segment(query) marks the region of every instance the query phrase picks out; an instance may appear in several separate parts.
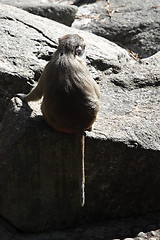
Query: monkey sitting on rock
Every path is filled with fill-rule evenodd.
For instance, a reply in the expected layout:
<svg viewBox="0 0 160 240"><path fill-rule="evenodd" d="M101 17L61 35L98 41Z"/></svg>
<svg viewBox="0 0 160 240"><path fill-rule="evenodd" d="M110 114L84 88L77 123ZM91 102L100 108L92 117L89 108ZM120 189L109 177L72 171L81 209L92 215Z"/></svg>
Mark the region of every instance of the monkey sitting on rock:
<svg viewBox="0 0 160 240"><path fill-rule="evenodd" d="M99 109L99 104L100 92L97 83L92 79L84 61L82 58L85 52L85 44L83 38L76 34L68 34L59 39L59 44L57 49L43 71L38 82L37 86L32 89L29 94L18 94L16 95L26 102L39 100L43 96L41 108L44 117L49 126L58 131L68 133L75 133L77 140L78 157L82 164L80 171L80 185L81 205L84 206L85 202L85 194L84 190L85 182L84 159L84 130L90 129L95 120Z"/></svg>

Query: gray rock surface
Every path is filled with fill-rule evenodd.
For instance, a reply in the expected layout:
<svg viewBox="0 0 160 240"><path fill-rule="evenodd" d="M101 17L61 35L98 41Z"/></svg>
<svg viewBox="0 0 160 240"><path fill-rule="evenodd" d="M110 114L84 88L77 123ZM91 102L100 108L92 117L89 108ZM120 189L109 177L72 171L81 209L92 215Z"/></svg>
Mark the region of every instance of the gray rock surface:
<svg viewBox="0 0 160 240"><path fill-rule="evenodd" d="M1 91L0 100L2 103L0 111L0 120L1 120L9 99L18 92L27 92L31 89L31 85L37 81L43 68L57 47L58 38L68 33L79 33L85 40L87 44L87 54L88 64L92 66L93 75L99 76L94 69L104 70L109 68L111 72L121 68L130 59L128 53L113 43L92 34L70 28L56 22L37 16L35 16L24 11L11 6L0 4L0 26L1 30L0 35L0 93Z"/></svg>
<svg viewBox="0 0 160 240"><path fill-rule="evenodd" d="M110 218L114 218L139 215L151 211L159 209L159 178L159 168L160 150L147 149L132 142L127 142L107 137L107 129L99 131L100 122L96 122L95 129L93 132L87 133L85 155L86 161L86 204L83 209L80 207L78 193L76 186L76 162L73 149L75 140L74 135L70 135L58 133L52 130L47 126L39 112L39 107L36 103L24 104L17 98L13 98L3 119L0 130L0 159L3 159L0 164L0 190L1 194L0 203L0 213L2 217L11 223L11 225L22 231L35 232L52 231L53 229L62 228L69 226L80 226L74 230L57 232L62 238L69 234L74 239L78 232L85 239L90 236L96 239L101 235L104 240L108 235L113 237L114 231L108 232L109 227L117 223L112 221L110 226L101 223L102 221ZM121 221L115 235L128 236L133 233L126 226L125 233L124 233ZM80 227L81 223L85 224L89 222L96 222L96 226L89 227ZM139 230L135 229L134 234L143 230L140 224ZM128 223L135 223L135 219L129 220ZM56 232L51 235L55 240ZM118 111L113 107L116 116ZM112 122L112 126L109 127L114 129L114 122ZM153 222L153 218L149 217L148 219ZM106 104L102 102L102 108Z"/></svg>
<svg viewBox="0 0 160 240"><path fill-rule="evenodd" d="M96 129L105 129L104 131L107 137L107 138L116 140L120 141L124 141L128 144L134 147L138 147L139 146L146 149L160 150L160 86L160 51L158 53L149 58L144 59L139 62L134 60L129 62L122 70L121 72L116 74L112 74L108 76L102 80L101 90L102 96L102 102L106 102L102 106L99 115L98 121L101 125Z"/></svg>
<svg viewBox="0 0 160 240"><path fill-rule="evenodd" d="M160 64L160 51L152 56L151 56L151 57L136 61L131 61L124 67L120 73L110 75L110 81L111 81L116 85L120 86L129 90L131 90L139 88L146 88L150 86L153 87L160 86L160 74L159 70Z"/></svg>
<svg viewBox="0 0 160 240"><path fill-rule="evenodd" d="M24 4L18 5L16 6L19 7L31 13L45 17L63 24L69 26L71 26L74 20L75 20L75 16L78 9L76 6L57 4L56 3L52 4L30 5L26 4L22 3Z"/></svg>
<svg viewBox="0 0 160 240"><path fill-rule="evenodd" d="M160 156L160 132L159 128L160 122L158 117L160 112L159 103L160 90L158 86L135 88L133 82L133 89L129 90L115 85L110 77L106 77L100 82L101 94L101 109L94 127L94 131L87 133L85 157L86 157L86 185L87 203L83 209L80 208L78 194L76 186L77 184L76 170L77 162L73 166L74 153L73 149L74 143L74 135L67 135L58 133L50 129L45 123L41 116L37 103L31 103L30 107L23 103L17 98L13 98L3 119L0 131L0 156L3 161L0 166L1 174L1 185L0 192L3 193L0 202L0 211L1 215L19 229L26 231L33 231L37 232L60 228L93 221L105 220L106 218L121 217L143 214L149 211L154 211L159 209L160 196L158 190L160 181L159 177L160 166L159 162ZM144 61L151 62L152 58ZM20 185L23 181L23 187ZM141 62L143 72L143 64Z"/></svg>
<svg viewBox="0 0 160 240"><path fill-rule="evenodd" d="M160 111L160 89L159 82L160 68L159 53L140 61L136 61L130 58L127 52L116 45L100 37L70 28L10 6L0 5L1 43L0 85L4 99L9 98L17 92L28 91L33 80L37 80L41 70L49 58L51 52L55 50L58 37L68 33L79 33L86 41L88 45L87 58L90 69L95 77L100 73L99 83L101 91L101 108L93 132L86 132L86 148L85 152L86 172L86 204L84 208L80 208L76 173L78 165L73 152L75 139L74 135L58 133L48 127L42 117L38 103L24 104L17 98L12 98L7 109L0 126L0 194L0 215L18 229L30 232L50 231L54 229L96 222L96 224L106 219L140 215L152 211L160 210L160 197L158 189L160 188L160 179L159 175L160 169L160 121L159 117ZM80 231L76 229L74 231L79 233L79 240L93 235L94 230L88 232L83 227ZM98 227L98 238L104 239L108 234L104 231L110 227L106 226L102 235ZM56 232L50 237L66 239L62 232ZM147 231L140 228L136 233ZM126 233L124 237L130 236ZM68 239L72 238L67 234ZM41 235L39 239L45 237Z"/></svg>
<svg viewBox="0 0 160 240"><path fill-rule="evenodd" d="M76 6L69 5L65 4L66 5L48 1L32 0L28 1L18 0L20 1L1 0L0 1L2 3L12 5L25 10L31 13L45 17L53 20L59 22L68 26L72 26L71 25L75 19L75 16L78 9Z"/></svg>
<svg viewBox="0 0 160 240"><path fill-rule="evenodd" d="M116 42L128 48L138 54L142 57L147 57L152 55L160 50L160 5L159 0L149 1L151 0L146 0L142 1L138 0L134 1L130 0L124 0L120 1L114 0L108 1L98 1L93 4L80 6L77 14L77 18L74 22L72 26L79 29L85 30L106 38L114 42Z"/></svg>

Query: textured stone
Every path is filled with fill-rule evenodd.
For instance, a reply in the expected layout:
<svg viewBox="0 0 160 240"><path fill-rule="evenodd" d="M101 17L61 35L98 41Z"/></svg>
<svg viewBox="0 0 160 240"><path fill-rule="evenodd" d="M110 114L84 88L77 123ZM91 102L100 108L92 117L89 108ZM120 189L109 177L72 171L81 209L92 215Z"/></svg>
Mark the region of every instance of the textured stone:
<svg viewBox="0 0 160 240"><path fill-rule="evenodd" d="M150 0L139 1L139 0L131 1L133 0L123 0L119 1L115 0L109 1L98 1L93 4L80 6L77 14L77 18L74 22L72 26L79 29L88 31L96 34L126 47L138 54L142 57L147 57L152 55L160 50L160 33L159 29L160 25L160 11L159 0L150 1Z"/></svg>
<svg viewBox="0 0 160 240"><path fill-rule="evenodd" d="M109 68L111 72L117 69L121 69L129 59L128 53L123 49L122 49L115 44L89 33L87 33L73 29L56 22L37 16L35 16L24 11L11 6L0 4L0 26L1 30L0 35L0 93L1 91L0 99L1 103L0 116L0 120L1 120L9 99L18 92L28 92L33 84L37 81L43 68L57 47L58 38L68 33L79 33L85 40L87 44L87 53L88 65L92 64L92 71L96 73L96 69L104 70Z"/></svg>
<svg viewBox="0 0 160 240"><path fill-rule="evenodd" d="M41 70L49 59L50 53L56 49L58 36L68 33L79 33L86 41L88 45L87 58L90 69L101 73L99 80L101 95L101 108L94 126L94 131L86 133L86 148L85 152L86 174L86 204L84 208L80 208L78 190L78 181L76 173L78 165L75 158L74 149L75 139L74 135L69 135L56 132L47 126L42 117L38 103L24 104L17 98L12 98L4 116L0 128L0 191L1 195L0 202L0 215L21 231L37 232L50 230L83 224L90 222L98 222L106 219L139 215L147 212L159 210L160 195L158 190L160 186L160 161L160 114L159 59L159 53L139 62L130 58L125 50L106 40L88 33L69 28L60 24L38 16L34 16L26 12L11 6L0 5L1 29L2 38L1 43L1 48L2 57L0 86L4 95L9 98L17 92L26 92L31 88L27 82L34 83L33 79L37 80ZM53 29L56 34L53 37ZM46 24L51 26L46 28Z"/></svg>
<svg viewBox="0 0 160 240"><path fill-rule="evenodd" d="M11 1L13 0L0 0L0 3L9 4L7 5L12 5L25 10L31 13L42 16L53 20L59 22L68 26L72 26L71 25L75 19L75 16L78 9L77 7L72 5L66 4L61 4L49 1L50 0L30 0L26 1L20 0L16 1L18 0Z"/></svg>

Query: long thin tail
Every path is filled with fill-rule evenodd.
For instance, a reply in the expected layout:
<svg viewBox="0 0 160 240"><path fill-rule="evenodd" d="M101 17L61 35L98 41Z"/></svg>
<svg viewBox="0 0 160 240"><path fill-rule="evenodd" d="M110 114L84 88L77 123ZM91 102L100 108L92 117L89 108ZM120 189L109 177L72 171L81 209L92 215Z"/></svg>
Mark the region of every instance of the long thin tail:
<svg viewBox="0 0 160 240"><path fill-rule="evenodd" d="M84 156L84 147L85 143L84 130L78 130L76 136L77 134L77 150L78 148L77 154L79 159L77 160L81 162L80 177L79 175L80 181L80 198L81 206L83 207L85 203L85 173Z"/></svg>

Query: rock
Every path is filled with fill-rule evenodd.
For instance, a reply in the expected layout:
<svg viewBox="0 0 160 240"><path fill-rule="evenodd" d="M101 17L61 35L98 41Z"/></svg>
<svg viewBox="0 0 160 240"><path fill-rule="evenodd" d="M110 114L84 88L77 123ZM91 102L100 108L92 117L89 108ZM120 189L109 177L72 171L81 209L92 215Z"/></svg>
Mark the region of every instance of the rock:
<svg viewBox="0 0 160 240"><path fill-rule="evenodd" d="M153 236L156 236L156 231L151 231L151 235Z"/></svg>
<svg viewBox="0 0 160 240"><path fill-rule="evenodd" d="M75 16L78 9L76 6L67 5L57 4L53 3L55 4L50 4L44 5L44 4L39 6L35 5L36 6L28 6L28 4L26 5L18 6L27 11L34 14L39 15L43 17L46 17L50 19L66 25L70 27L75 19Z"/></svg>
<svg viewBox="0 0 160 240"><path fill-rule="evenodd" d="M93 69L98 69L102 70L109 69L113 71L122 67L130 59L128 53L113 43L89 33L87 33L70 28L56 22L37 16L35 16L17 8L7 5L0 4L0 19L1 17L0 26L1 30L0 35L0 93L1 91L0 100L2 102L0 110L0 120L1 120L9 100L13 96L18 92L27 92L31 89L31 85L35 84L39 77L43 68L57 47L58 38L68 33L78 33L84 38L87 44L87 57L89 66L92 62L92 72L97 72Z"/></svg>
<svg viewBox="0 0 160 240"><path fill-rule="evenodd" d="M0 131L0 157L3 161L0 166L0 190L1 194L0 205L0 214L17 228L23 231L33 231L37 232L70 226L77 224L100 220L108 218L129 216L143 214L147 211L151 211L159 209L159 203L160 199L158 191L160 180L157 174L160 170L159 162L156 160L160 158L159 121L158 117L160 109L157 105L159 94L159 87L145 88L136 88L131 91L116 86L107 78L100 83L102 97L101 109L97 121L94 126L94 131L87 133L86 142L85 158L86 166L86 189L87 203L83 209L80 209L77 189L75 186L77 178L76 173L75 166L73 166L74 153L73 149L74 143L74 136L58 133L52 130L46 125L39 112L37 103L32 103L31 108L24 104L17 98L13 98L3 119Z"/></svg>
<svg viewBox="0 0 160 240"><path fill-rule="evenodd" d="M160 57L159 59L160 52L153 56L144 60L140 63L136 61L130 61L123 69L120 73L116 74L112 74L106 78L103 82L101 87L102 99L105 103L101 109L99 116L99 121L101 124L101 129L105 129L106 136L112 139L120 141L124 141L131 147L141 147L147 149L160 150L160 121L159 116L160 112L159 108L160 104L160 89L159 87L160 83L159 72ZM149 72L147 63L151 68ZM106 120L104 122L104 114Z"/></svg>
<svg viewBox="0 0 160 240"><path fill-rule="evenodd" d="M4 170L4 175L0 177L0 192L5 197L1 199L0 213L5 219L5 215L13 226L16 226L23 231L36 232L46 231L50 229L62 228L61 216L62 215L64 227L71 226L70 220L74 222L72 213L76 210L77 214L81 210L78 189L79 182L76 176L76 168L73 148L74 142L74 135L70 135L60 134L53 131L47 126L41 116L38 116L38 107L37 111L33 111L25 103L23 107L21 100L17 98L12 100L9 109L4 117L4 121L1 126L2 133L9 130L11 134L7 136L5 142L2 136L4 143L0 142L0 155L3 160L0 165L0 172ZM16 144L16 147L7 153L6 149L11 148L12 144ZM30 143L28 143L28 138L32 137ZM51 143L51 147L49 151L47 149L50 144ZM62 187L59 180L62 179ZM35 156L41 155L40 159ZM18 117L13 119L13 115ZM50 137L54 141L50 142ZM44 146L43 139L45 139L45 144ZM4 185L7 187L5 192ZM59 147L59 153L56 151ZM48 166L51 171L48 172ZM67 160L65 155L67 155ZM55 157L53 161L53 156ZM4 177L5 174L7 178Z"/></svg>
<svg viewBox="0 0 160 240"><path fill-rule="evenodd" d="M15 240L40 240L44 239L51 240L60 240L58 239L65 240L73 240L77 239L86 240L90 239L95 240L108 240L112 239L114 240L125 239L127 235L128 236L131 236L127 238L130 239L138 240L138 238L130 238L136 235L132 234L135 227L136 226L140 226L144 228L148 228L148 220L146 223L146 219L149 218L149 214L146 214L146 215L142 217L138 220L139 219L134 217L132 218L118 219L110 220L96 224L82 226L82 225L75 228L66 229L47 233L37 233L39 234L25 233L19 232L8 224L8 223L1 218L0 219L0 237L4 240L14 239ZM150 218L149 222L154 222L155 220L155 216L157 216L157 229L159 226L159 214L158 212L150 215L151 218ZM158 231L157 240L160 238L160 231ZM149 239L149 235L148 234L147 239Z"/></svg>
<svg viewBox="0 0 160 240"><path fill-rule="evenodd" d="M129 90L132 90L137 88L141 88L149 86L153 87L158 86L160 86L160 73L159 69L160 61L160 50L159 52L152 56L148 58L140 60L141 61L131 61L126 65L120 73L116 74L112 74L110 77L110 81L111 81L116 85L118 85Z"/></svg>
<svg viewBox="0 0 160 240"><path fill-rule="evenodd" d="M83 4L90 4L96 2L96 0L74 0L73 3L75 5L79 6Z"/></svg>
<svg viewBox="0 0 160 240"><path fill-rule="evenodd" d="M140 232L137 236L140 238L143 238L141 239L147 238L147 234L143 232ZM140 240L140 239L139 239L139 240Z"/></svg>
<svg viewBox="0 0 160 240"><path fill-rule="evenodd" d="M75 136L59 133L47 126L41 114L38 103L31 103L29 106L16 97L11 99L0 126L0 185L0 215L18 229L30 232L41 232L70 227L77 225L102 221L106 219L140 215L148 212L160 210L160 196L158 190L160 186L160 166L159 162L160 156L160 111L159 62L158 53L149 58L139 61L131 60L127 52L116 45L100 37L87 33L66 27L61 24L31 14L11 6L0 5L1 27L1 46L2 57L0 85L3 91L10 91L10 95L5 95L9 97L17 92L29 89L28 81L37 80L41 70L49 58L49 53L55 50L59 34L72 33L79 33L88 43L87 59L91 69L102 71L102 77L99 83L101 91L101 107L93 132L86 132L85 162L86 166L86 205L82 209L79 203L77 169L77 164L74 153ZM4 41L8 47L4 48Z"/></svg>
<svg viewBox="0 0 160 240"><path fill-rule="evenodd" d="M123 240L133 240L133 238L126 238Z"/></svg>
<svg viewBox="0 0 160 240"><path fill-rule="evenodd" d="M124 0L120 1L113 0L109 1L98 1L93 4L80 6L77 14L77 18L74 22L72 26L79 29L88 31L94 33L98 35L106 38L114 42L118 43L140 55L142 57L147 57L152 55L160 50L160 33L159 29L160 21L160 11L159 0L152 1L148 0L143 1L139 2L139 0L134 1L130 0Z"/></svg>
<svg viewBox="0 0 160 240"><path fill-rule="evenodd" d="M78 9L76 6L60 4L56 3L52 3L48 1L44 2L39 0L37 1L34 0L25 2L23 0L15 1L5 0L7 1L0 0L0 2L18 7L19 8L21 8L31 13L45 17L53 20L59 22L68 26L72 26L71 25L75 19L75 16Z"/></svg>

